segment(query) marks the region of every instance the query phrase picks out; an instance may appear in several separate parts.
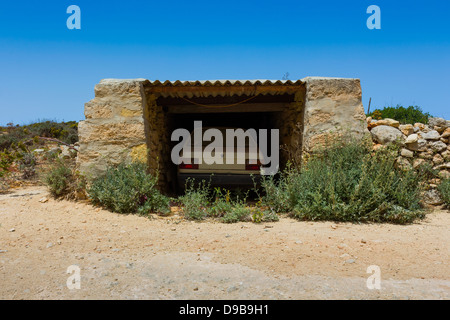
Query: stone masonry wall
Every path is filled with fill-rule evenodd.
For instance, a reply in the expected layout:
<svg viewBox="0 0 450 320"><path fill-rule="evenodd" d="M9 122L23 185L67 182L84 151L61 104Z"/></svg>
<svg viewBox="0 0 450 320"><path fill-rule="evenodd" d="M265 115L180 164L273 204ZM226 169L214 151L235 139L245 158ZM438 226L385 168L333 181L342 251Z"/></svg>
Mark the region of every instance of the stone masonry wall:
<svg viewBox="0 0 450 320"><path fill-rule="evenodd" d="M401 148L397 160L397 164L402 167L415 169L424 164L428 164L434 168L438 173L438 178L434 178L429 184L429 189L425 193L425 202L432 205L438 205L442 203L436 188L442 178L450 178L450 121L442 118L430 118L428 124L418 123L401 125L398 121L391 119L373 120L370 116L367 119L367 126L371 133L375 149L379 148L390 143L397 142L401 144Z"/></svg>
<svg viewBox="0 0 450 320"><path fill-rule="evenodd" d="M120 80L106 79L95 86L95 98L85 104L85 114L86 120L80 122L78 127L79 133L79 150L77 158L77 163L79 170L88 176L97 174L104 171L109 163L116 164L126 159L134 159L146 161L147 152L143 113L143 102L141 92L141 84L144 79Z"/></svg>
<svg viewBox="0 0 450 320"><path fill-rule="evenodd" d="M368 132L365 123L366 118L361 100L361 88L359 79L324 78L314 77L308 77L302 80L306 82L306 97L304 114L303 147L304 151L311 152L316 148L324 145L329 137L331 137L337 132L346 132L353 134L362 138Z"/></svg>

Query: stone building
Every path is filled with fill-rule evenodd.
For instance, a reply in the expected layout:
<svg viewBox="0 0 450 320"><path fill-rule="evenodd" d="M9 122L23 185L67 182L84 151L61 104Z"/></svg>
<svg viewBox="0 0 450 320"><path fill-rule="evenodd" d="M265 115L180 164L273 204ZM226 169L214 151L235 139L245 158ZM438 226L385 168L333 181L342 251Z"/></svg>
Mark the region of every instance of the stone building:
<svg viewBox="0 0 450 320"><path fill-rule="evenodd" d="M364 111L361 99L361 88L359 79L309 77L299 80L225 80L203 81L152 81L144 79L121 80L117 79L105 79L95 86L95 98L85 104L85 120L79 123L79 141L80 145L77 162L80 171L89 176L94 176L104 171L108 163L115 164L127 159L144 161L148 163L150 170L159 170L159 182L161 189L169 191L177 170L170 160L171 147L175 144L170 138L173 130L179 128L192 129L194 120L201 120L204 126L225 126L229 127L279 129L281 150L280 154L281 166L292 156L301 157L323 143L329 135L341 131L346 131L362 136L367 130Z"/></svg>

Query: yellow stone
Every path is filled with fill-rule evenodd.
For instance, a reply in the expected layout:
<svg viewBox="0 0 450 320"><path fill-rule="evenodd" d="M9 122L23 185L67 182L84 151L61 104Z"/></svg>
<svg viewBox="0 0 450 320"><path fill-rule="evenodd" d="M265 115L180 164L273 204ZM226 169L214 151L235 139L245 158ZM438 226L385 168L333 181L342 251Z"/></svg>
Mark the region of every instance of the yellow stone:
<svg viewBox="0 0 450 320"><path fill-rule="evenodd" d="M132 148L130 154L132 161L137 162L146 163L147 161L147 148L146 144L142 144Z"/></svg>

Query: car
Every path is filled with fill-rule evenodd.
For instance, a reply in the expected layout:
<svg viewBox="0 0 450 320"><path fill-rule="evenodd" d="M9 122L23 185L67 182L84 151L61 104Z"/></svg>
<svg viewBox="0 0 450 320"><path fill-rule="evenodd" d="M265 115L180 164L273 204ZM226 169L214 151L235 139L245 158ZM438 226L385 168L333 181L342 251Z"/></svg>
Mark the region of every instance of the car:
<svg viewBox="0 0 450 320"><path fill-rule="evenodd" d="M186 147L190 147L191 141L194 141L190 161L185 161L190 158L181 153L181 162L177 168L177 180L179 188L183 189L189 178L199 182L204 180L212 186L235 187L252 187L260 182L263 168L259 153L259 149L257 145L257 141L252 137L245 138L245 146L239 146L235 140L234 147L233 163L226 163L227 153L227 146L231 146L230 142L226 140L226 129L239 130L239 128L221 127L217 128L205 127L201 127L193 130L190 134L190 141L186 141ZM221 133L225 145L222 145L220 155L216 155L215 152L211 152L212 146L207 153L205 150L213 141L203 139L205 132L210 129L217 129L216 133ZM195 143L194 136L196 131L202 135L201 143ZM223 163L212 163L214 158L216 159L219 157L223 159ZM202 161L196 161L196 153L202 155ZM237 159L241 159L241 164ZM256 146L252 149L250 146Z"/></svg>

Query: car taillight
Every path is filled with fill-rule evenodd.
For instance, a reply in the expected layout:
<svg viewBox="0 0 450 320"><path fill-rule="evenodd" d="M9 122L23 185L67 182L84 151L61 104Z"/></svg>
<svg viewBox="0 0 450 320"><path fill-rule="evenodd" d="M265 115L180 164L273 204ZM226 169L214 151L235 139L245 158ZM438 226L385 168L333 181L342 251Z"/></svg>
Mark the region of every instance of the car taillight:
<svg viewBox="0 0 450 320"><path fill-rule="evenodd" d="M189 164L187 164L183 162L180 165L179 163L179 168L182 169L199 169L199 165L198 163L196 164L194 160L195 159L191 159L191 163Z"/></svg>
<svg viewBox="0 0 450 320"><path fill-rule="evenodd" d="M246 162L245 170L259 171L261 166L261 164L258 160L256 164L252 164L248 163L250 162L248 159ZM254 162L256 161L251 161L253 162Z"/></svg>

